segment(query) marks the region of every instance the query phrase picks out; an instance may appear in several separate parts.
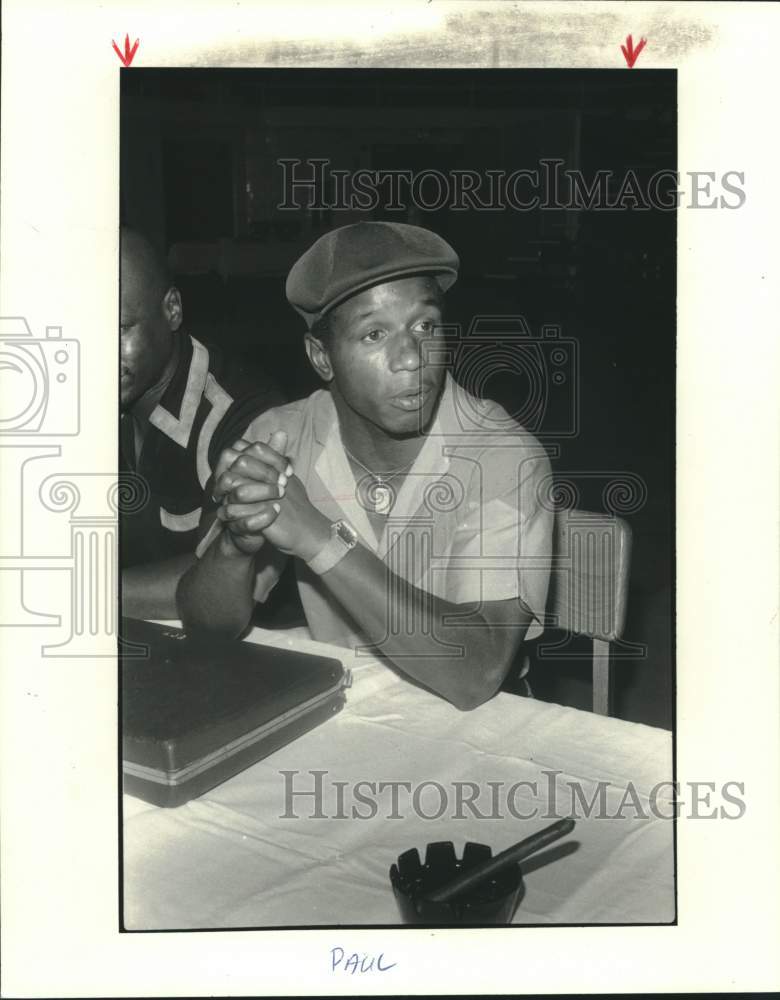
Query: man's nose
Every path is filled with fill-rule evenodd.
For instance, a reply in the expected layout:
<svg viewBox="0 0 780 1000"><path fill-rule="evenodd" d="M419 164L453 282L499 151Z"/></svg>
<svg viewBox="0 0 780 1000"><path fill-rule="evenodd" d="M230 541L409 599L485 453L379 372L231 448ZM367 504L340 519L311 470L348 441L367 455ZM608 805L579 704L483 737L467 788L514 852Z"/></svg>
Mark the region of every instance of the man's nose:
<svg viewBox="0 0 780 1000"><path fill-rule="evenodd" d="M407 331L400 334L397 340L391 364L393 371L416 371L422 366L421 347L419 340Z"/></svg>

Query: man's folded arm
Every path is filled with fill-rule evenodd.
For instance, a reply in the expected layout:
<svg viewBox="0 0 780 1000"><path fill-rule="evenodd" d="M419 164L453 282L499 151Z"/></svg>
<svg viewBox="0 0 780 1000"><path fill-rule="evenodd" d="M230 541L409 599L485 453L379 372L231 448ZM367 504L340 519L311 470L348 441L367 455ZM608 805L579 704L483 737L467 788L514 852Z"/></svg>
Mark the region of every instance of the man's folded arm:
<svg viewBox="0 0 780 1000"><path fill-rule="evenodd" d="M221 523L216 517L216 507L204 512L199 530L200 540L190 566L179 582L176 595L176 608L184 626L192 631L206 629L233 639L243 634L250 624L256 602L263 602L278 581L286 560L285 556L269 544L264 544L256 554L246 554L236 547L227 531L221 530Z"/></svg>
<svg viewBox="0 0 780 1000"><path fill-rule="evenodd" d="M542 631L550 564L552 513L540 501L540 486L551 471L548 459L538 446L530 450L524 442L516 449L489 449L480 456L480 476L468 486L475 500L454 538L449 563L437 571L446 577L440 590L448 599L424 594L395 577L388 591L398 603L398 594L407 595L385 620L400 623L399 633L411 632L408 653L396 664L461 708L472 708L493 696L503 682L530 630L536 635ZM419 622L421 618L399 616L419 613L427 607L432 629L404 629L404 622ZM438 657L434 653L450 642L458 656ZM344 593L337 594L347 608L349 579L343 578ZM418 666L413 655L416 649L428 653ZM360 621L363 627L377 628L379 623ZM393 636L396 648L407 639ZM336 591L336 577L331 581L324 581Z"/></svg>
<svg viewBox="0 0 780 1000"><path fill-rule="evenodd" d="M185 629L193 630L206 629L231 638L239 637L249 625L254 606L255 555L240 552L233 545L226 532L219 532L200 557L196 558L179 583L176 596L179 613Z"/></svg>
<svg viewBox="0 0 780 1000"><path fill-rule="evenodd" d="M182 577L196 559L194 553L184 553L167 559L128 568L122 571L122 612L125 616L142 619L174 619L178 617L176 598L177 587Z"/></svg>
<svg viewBox="0 0 780 1000"><path fill-rule="evenodd" d="M375 554L359 544L322 577L324 584L357 622L367 640L400 671L466 711L493 697L501 686L534 615L516 598L482 603L475 612L472 605L460 605L428 593L396 575ZM267 542L254 557L240 552L217 521L207 548L184 576L179 587L178 602L182 620L188 629L206 628L234 638L245 630L252 616L258 576L262 578L264 564L273 564L275 549Z"/></svg>
<svg viewBox="0 0 780 1000"><path fill-rule="evenodd" d="M359 544L321 578L324 583L360 626L369 643L390 660L398 670L437 693L462 710L469 710L490 699L500 688L513 662L518 649L534 616L518 598L484 602L478 606L457 604L422 590L392 572L375 554Z"/></svg>

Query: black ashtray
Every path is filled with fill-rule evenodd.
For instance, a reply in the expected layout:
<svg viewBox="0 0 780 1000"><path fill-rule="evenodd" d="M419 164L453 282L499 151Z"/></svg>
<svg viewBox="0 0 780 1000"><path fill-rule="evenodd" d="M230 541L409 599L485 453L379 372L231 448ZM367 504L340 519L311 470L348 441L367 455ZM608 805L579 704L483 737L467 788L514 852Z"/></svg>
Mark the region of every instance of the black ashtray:
<svg viewBox="0 0 780 1000"><path fill-rule="evenodd" d="M461 860L456 855L453 842L433 842L427 845L424 865L421 863L417 849L413 848L401 854L389 872L395 898L404 923L419 924L449 925L454 923L476 925L509 923L524 892L520 864L508 864L472 889L468 889L448 902L433 902L424 898L427 894L451 881L457 876L492 857L491 847L471 842L466 843Z"/></svg>

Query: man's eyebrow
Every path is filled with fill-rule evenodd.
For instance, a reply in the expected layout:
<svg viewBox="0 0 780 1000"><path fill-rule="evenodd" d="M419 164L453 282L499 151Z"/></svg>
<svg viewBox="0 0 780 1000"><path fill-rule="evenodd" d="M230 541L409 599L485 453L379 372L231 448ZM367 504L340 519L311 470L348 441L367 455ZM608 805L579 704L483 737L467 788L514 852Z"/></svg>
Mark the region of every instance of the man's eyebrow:
<svg viewBox="0 0 780 1000"><path fill-rule="evenodd" d="M359 321L370 317L376 314L376 312L382 310L372 309L370 308L366 310L357 314L355 319Z"/></svg>

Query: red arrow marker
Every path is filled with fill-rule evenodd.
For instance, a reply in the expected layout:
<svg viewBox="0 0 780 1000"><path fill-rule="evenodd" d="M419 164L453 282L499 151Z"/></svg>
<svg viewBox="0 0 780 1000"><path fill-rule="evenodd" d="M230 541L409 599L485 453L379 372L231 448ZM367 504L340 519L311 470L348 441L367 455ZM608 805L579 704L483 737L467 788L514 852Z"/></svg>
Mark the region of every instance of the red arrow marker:
<svg viewBox="0 0 780 1000"><path fill-rule="evenodd" d="M115 41L112 40L113 48L125 67L129 67L131 64L139 46L139 41L137 38L131 48L129 41L129 36L126 34L124 46L124 53L120 50Z"/></svg>
<svg viewBox="0 0 780 1000"><path fill-rule="evenodd" d="M638 57L646 44L646 39L642 37L636 48L634 49L632 35L628 35L626 40L626 44L620 46L626 61L629 68L633 68Z"/></svg>

